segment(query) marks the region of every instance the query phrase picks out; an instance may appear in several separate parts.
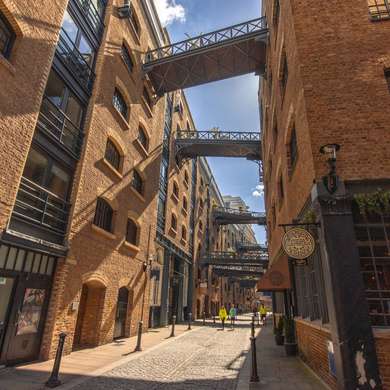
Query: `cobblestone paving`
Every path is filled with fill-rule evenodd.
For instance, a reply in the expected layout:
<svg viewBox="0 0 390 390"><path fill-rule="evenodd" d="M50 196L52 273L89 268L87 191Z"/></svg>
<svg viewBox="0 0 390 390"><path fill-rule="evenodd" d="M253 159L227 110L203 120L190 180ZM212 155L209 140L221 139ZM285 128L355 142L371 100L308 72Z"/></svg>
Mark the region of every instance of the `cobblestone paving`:
<svg viewBox="0 0 390 390"><path fill-rule="evenodd" d="M174 341L163 344L159 347L108 372L98 377L90 379L73 388L75 390L177 390L193 390L197 389L218 390L235 390L237 378L249 346L249 328L245 327L237 328L233 331L229 330L222 331L211 327L206 327L199 330L192 332Z"/></svg>

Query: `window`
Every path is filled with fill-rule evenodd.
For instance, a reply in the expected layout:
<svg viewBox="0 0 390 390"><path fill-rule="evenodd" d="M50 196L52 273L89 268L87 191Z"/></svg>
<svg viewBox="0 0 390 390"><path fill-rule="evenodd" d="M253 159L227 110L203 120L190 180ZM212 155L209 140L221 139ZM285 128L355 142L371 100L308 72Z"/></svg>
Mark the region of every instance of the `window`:
<svg viewBox="0 0 390 390"><path fill-rule="evenodd" d="M279 200L282 201L284 198L284 190L283 181L283 177L281 176L278 183L279 196Z"/></svg>
<svg viewBox="0 0 390 390"><path fill-rule="evenodd" d="M187 197L183 197L183 208L186 212L188 209L188 202L186 198Z"/></svg>
<svg viewBox="0 0 390 390"><path fill-rule="evenodd" d="M187 231L185 226L183 224L181 234L181 238L183 241L187 241Z"/></svg>
<svg viewBox="0 0 390 390"><path fill-rule="evenodd" d="M171 227L175 232L177 229L177 219L175 215L173 214L172 213L171 220Z"/></svg>
<svg viewBox="0 0 390 390"><path fill-rule="evenodd" d="M269 70L268 82L269 92L269 100L271 100L272 92L272 84L273 80L272 76L272 72L273 71Z"/></svg>
<svg viewBox="0 0 390 390"><path fill-rule="evenodd" d="M390 93L390 68L386 68L384 72L388 87Z"/></svg>
<svg viewBox="0 0 390 390"><path fill-rule="evenodd" d="M131 10L130 20L133 27L137 35L140 36L141 29L140 28L140 24L138 18L134 9L134 7L132 7Z"/></svg>
<svg viewBox="0 0 390 390"><path fill-rule="evenodd" d="M143 93L143 97L149 109L152 109L152 101L149 93L146 86L145 88L144 86Z"/></svg>
<svg viewBox="0 0 390 390"><path fill-rule="evenodd" d="M120 170L121 157L119 152L115 145L114 144L109 138L107 141L105 153L105 158L110 164L112 166L118 171Z"/></svg>
<svg viewBox="0 0 390 390"><path fill-rule="evenodd" d="M138 139L139 143L143 146L145 150L148 150L149 142L148 138L143 128L140 126L138 130Z"/></svg>
<svg viewBox="0 0 390 390"><path fill-rule="evenodd" d="M185 171L184 174L184 181L187 186L189 185L189 176L187 171Z"/></svg>
<svg viewBox="0 0 390 390"><path fill-rule="evenodd" d="M274 152L276 149L278 137L278 129L276 121L276 120L275 118L273 129L273 136L274 148Z"/></svg>
<svg viewBox="0 0 390 390"><path fill-rule="evenodd" d="M95 213L93 224L109 232L112 232L113 224L113 210L107 201L101 198L98 198Z"/></svg>
<svg viewBox="0 0 390 390"><path fill-rule="evenodd" d="M387 19L390 17L390 5L389 0L368 0L368 5L370 14L372 18L376 20Z"/></svg>
<svg viewBox="0 0 390 390"><path fill-rule="evenodd" d="M288 67L287 56L285 52L286 51L283 51L282 58L280 78L280 85L282 98L284 97L288 80Z"/></svg>
<svg viewBox="0 0 390 390"><path fill-rule="evenodd" d="M11 26L5 17L0 10L0 52L4 57L9 58L11 51L15 38L15 34Z"/></svg>
<svg viewBox="0 0 390 390"><path fill-rule="evenodd" d="M201 221L199 221L199 230L202 231L203 231L203 222Z"/></svg>
<svg viewBox="0 0 390 390"><path fill-rule="evenodd" d="M199 201L199 210L201 214L203 212L204 204L203 200L201 198Z"/></svg>
<svg viewBox="0 0 390 390"><path fill-rule="evenodd" d="M177 198L179 198L179 188L177 183L175 181L173 184L173 195Z"/></svg>
<svg viewBox="0 0 390 390"><path fill-rule="evenodd" d="M275 0L274 3L273 18L273 22L275 29L278 25L280 10L280 5L279 0Z"/></svg>
<svg viewBox="0 0 390 390"><path fill-rule="evenodd" d="M53 193L62 199L67 199L69 190L71 183L71 175L51 157L39 149L34 147L32 147L29 152L26 164L24 169L23 176L38 185Z"/></svg>
<svg viewBox="0 0 390 390"><path fill-rule="evenodd" d="M295 125L294 126L292 130L291 137L289 145L289 152L290 156L289 157L290 163L290 167L292 170L295 166L298 156L298 148L296 132Z"/></svg>
<svg viewBox="0 0 390 390"><path fill-rule="evenodd" d="M143 181L139 173L135 170L134 169L132 183L132 187L140 194L142 195L143 193L144 188Z"/></svg>
<svg viewBox="0 0 390 390"><path fill-rule="evenodd" d="M122 58L125 63L127 68L130 73L132 72L134 67L134 63L130 54L125 44L122 44L121 53Z"/></svg>
<svg viewBox="0 0 390 390"><path fill-rule="evenodd" d="M117 111L127 120L128 118L128 108L125 100L122 95L117 88L115 91L113 97L113 104Z"/></svg>
<svg viewBox="0 0 390 390"><path fill-rule="evenodd" d="M137 246L138 244L138 228L136 224L132 219L128 219L127 225L126 236L126 241L131 244Z"/></svg>

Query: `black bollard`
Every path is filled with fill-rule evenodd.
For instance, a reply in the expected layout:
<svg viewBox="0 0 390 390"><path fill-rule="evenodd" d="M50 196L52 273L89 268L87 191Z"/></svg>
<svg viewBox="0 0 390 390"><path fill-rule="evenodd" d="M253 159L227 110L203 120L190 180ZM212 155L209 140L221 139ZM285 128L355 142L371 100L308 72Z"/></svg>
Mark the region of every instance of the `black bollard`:
<svg viewBox="0 0 390 390"><path fill-rule="evenodd" d="M203 312L203 326L205 326L206 322L206 314L207 313Z"/></svg>
<svg viewBox="0 0 390 390"><path fill-rule="evenodd" d="M175 337L175 329L176 317L174 314L172 317L172 327L170 337Z"/></svg>
<svg viewBox="0 0 390 390"><path fill-rule="evenodd" d="M224 330L225 324L225 319L222 319L222 330Z"/></svg>
<svg viewBox="0 0 390 390"><path fill-rule="evenodd" d="M143 321L139 321L138 326L137 340L137 344L134 351L136 352L141 351L142 351L141 344L142 339L142 335Z"/></svg>
<svg viewBox="0 0 390 390"><path fill-rule="evenodd" d="M61 333L60 332L58 345L55 359L52 371L50 376L48 380L45 384L47 387L52 388L56 387L61 385L61 382L58 377L62 355L65 340L66 336L66 333Z"/></svg>
<svg viewBox="0 0 390 390"><path fill-rule="evenodd" d="M251 337L254 338L255 336L255 327L254 316L252 317L251 328Z"/></svg>
<svg viewBox="0 0 390 390"><path fill-rule="evenodd" d="M213 324L215 327L216 323L215 314L214 316L213 314Z"/></svg>
<svg viewBox="0 0 390 390"><path fill-rule="evenodd" d="M188 329L186 330L190 330L192 329L191 327L192 317L192 313L189 313L188 316Z"/></svg>
<svg viewBox="0 0 390 390"><path fill-rule="evenodd" d="M256 342L256 338L255 337L251 337L251 348L252 352L251 371L251 375L250 382L259 382L259 378L257 370Z"/></svg>

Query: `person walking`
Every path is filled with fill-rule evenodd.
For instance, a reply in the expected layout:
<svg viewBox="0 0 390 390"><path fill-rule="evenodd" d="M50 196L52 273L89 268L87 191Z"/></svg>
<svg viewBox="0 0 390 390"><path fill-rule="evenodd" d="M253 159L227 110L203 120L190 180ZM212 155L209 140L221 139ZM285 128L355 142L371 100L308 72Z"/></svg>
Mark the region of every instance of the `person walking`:
<svg viewBox="0 0 390 390"><path fill-rule="evenodd" d="M266 323L267 310L264 304L265 303L261 303L260 309L259 310L261 322L262 322L265 327Z"/></svg>
<svg viewBox="0 0 390 390"><path fill-rule="evenodd" d="M229 313L230 318L231 322L231 328L234 329L235 322L237 315L237 310L233 304L230 308Z"/></svg>
<svg viewBox="0 0 390 390"><path fill-rule="evenodd" d="M222 306L219 311L219 317L222 323L222 330L224 330L225 321L227 317L227 312L225 307L223 306Z"/></svg>

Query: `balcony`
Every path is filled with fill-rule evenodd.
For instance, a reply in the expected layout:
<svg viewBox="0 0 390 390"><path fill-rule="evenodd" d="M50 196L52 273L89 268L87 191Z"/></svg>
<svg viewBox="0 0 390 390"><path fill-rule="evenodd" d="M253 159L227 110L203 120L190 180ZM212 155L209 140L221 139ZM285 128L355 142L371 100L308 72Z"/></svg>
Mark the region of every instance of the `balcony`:
<svg viewBox="0 0 390 390"><path fill-rule="evenodd" d="M10 229L40 239L62 245L67 229L68 218L71 205L67 202L50 192L24 177L22 177L10 223Z"/></svg>
<svg viewBox="0 0 390 390"><path fill-rule="evenodd" d="M91 93L95 76L90 64L92 53L89 57L91 58L86 57L79 51L65 31L62 28L56 48L57 54L60 59L76 80L87 92Z"/></svg>
<svg viewBox="0 0 390 390"><path fill-rule="evenodd" d="M79 158L80 156L83 140L83 134L79 126L75 125L55 104L53 104L49 98L45 96L42 102L41 108L38 119L38 128L60 143L67 151L71 153L74 158Z"/></svg>
<svg viewBox="0 0 390 390"><path fill-rule="evenodd" d="M73 1L84 16L89 26L92 30L96 37L100 40L102 36L104 29L104 23L103 19L104 11L106 4L105 0L97 0L98 8L95 6L91 0L73 0Z"/></svg>

